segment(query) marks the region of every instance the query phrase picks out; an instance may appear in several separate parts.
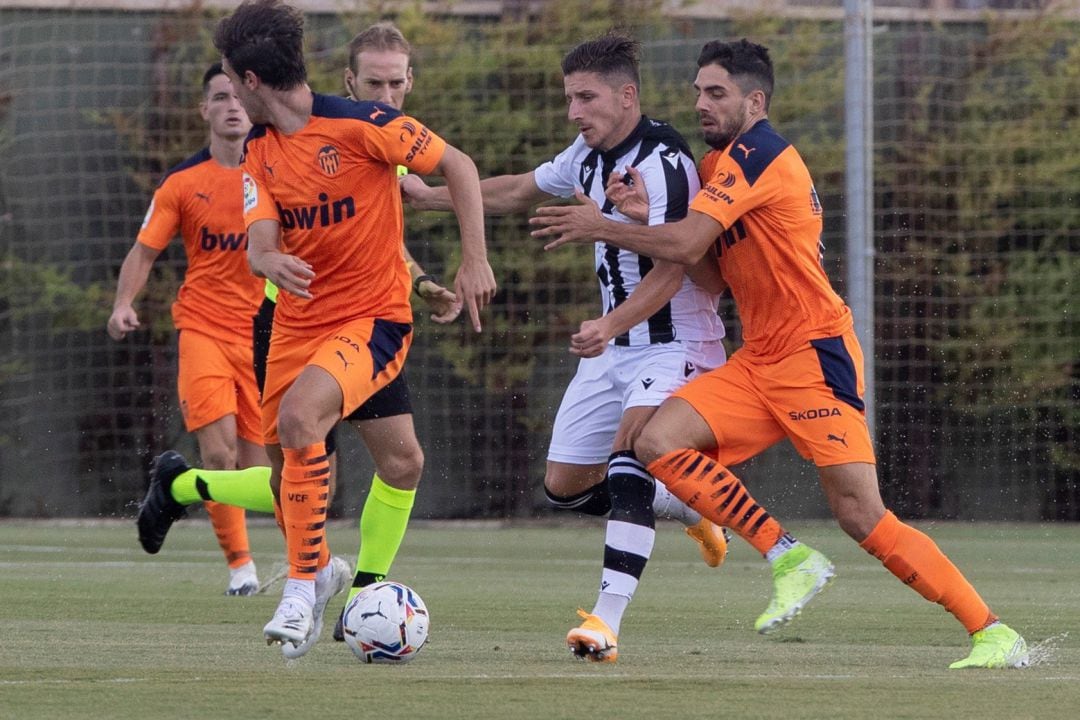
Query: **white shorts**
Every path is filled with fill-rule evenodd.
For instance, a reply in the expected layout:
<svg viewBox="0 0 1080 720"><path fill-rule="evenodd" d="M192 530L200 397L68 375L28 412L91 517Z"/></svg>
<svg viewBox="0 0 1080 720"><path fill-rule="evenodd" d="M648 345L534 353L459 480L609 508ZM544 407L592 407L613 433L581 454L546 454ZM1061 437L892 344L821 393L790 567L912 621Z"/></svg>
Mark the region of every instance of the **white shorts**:
<svg viewBox="0 0 1080 720"><path fill-rule="evenodd" d="M575 375L566 389L555 419L548 456L549 461L578 465L602 464L608 461L624 410L634 407L657 407L673 392L695 377L723 364L726 360L726 352L721 340L704 342L676 342L641 346L608 346L600 357L581 359Z"/></svg>

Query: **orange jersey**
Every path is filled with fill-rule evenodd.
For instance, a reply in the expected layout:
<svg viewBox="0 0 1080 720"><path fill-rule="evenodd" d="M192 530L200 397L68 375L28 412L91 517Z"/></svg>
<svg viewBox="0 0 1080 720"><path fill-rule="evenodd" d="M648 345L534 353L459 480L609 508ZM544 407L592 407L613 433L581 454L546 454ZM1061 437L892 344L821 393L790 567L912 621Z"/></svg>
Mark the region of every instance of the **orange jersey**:
<svg viewBox="0 0 1080 720"><path fill-rule="evenodd" d="M244 217L248 227L256 221L270 219L281 224L281 250L308 262L316 275L309 288L311 300L281 292L275 316L275 330L295 334L314 334L364 317L378 317L402 323L411 323L410 278L404 259L402 204L398 184L398 164L425 175L436 169L446 147L445 142L421 123L386 105L315 94L310 122L298 132L286 136L271 126L255 126L247 139L244 164Z"/></svg>
<svg viewBox="0 0 1080 720"><path fill-rule="evenodd" d="M763 119L725 150L709 152L701 162L700 172L703 188L691 202L690 209L711 216L726 229L716 241L721 272L733 295L744 329L744 351L751 355L754 362L774 362L816 338L839 336L852 326L851 312L831 286L821 263L822 210L808 170L795 148L777 133L767 121Z"/></svg>
<svg viewBox="0 0 1080 720"><path fill-rule="evenodd" d="M177 329L195 329L216 339L247 344L251 343L251 319L261 302L263 281L251 273L246 256L247 240L242 211L241 169L224 167L213 159L208 149L203 149L168 172L156 191L137 238L138 242L160 251L165 249L178 232L183 239L187 260L187 270L171 312Z"/></svg>

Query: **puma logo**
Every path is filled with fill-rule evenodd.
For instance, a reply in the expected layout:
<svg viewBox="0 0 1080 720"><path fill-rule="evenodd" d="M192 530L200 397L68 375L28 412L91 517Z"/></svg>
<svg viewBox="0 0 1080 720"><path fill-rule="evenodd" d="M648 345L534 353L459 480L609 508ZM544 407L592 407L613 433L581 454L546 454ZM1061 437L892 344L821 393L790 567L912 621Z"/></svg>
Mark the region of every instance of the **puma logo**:
<svg viewBox="0 0 1080 720"><path fill-rule="evenodd" d="M735 146L744 153L744 159L748 159L752 152L756 151L756 147L752 148L747 148L744 144L740 143Z"/></svg>
<svg viewBox="0 0 1080 720"><path fill-rule="evenodd" d="M367 618L378 616L385 618L389 620L387 616L381 612L381 600L377 607L376 611L370 612L365 612L361 613L360 618L362 620L369 619Z"/></svg>
<svg viewBox="0 0 1080 720"><path fill-rule="evenodd" d="M340 350L336 350L336 354L340 357L344 364L344 369L346 372L348 367L351 363L346 358Z"/></svg>
<svg viewBox="0 0 1080 720"><path fill-rule="evenodd" d="M831 433L827 434L827 441L832 441L840 443L845 447L848 447L846 440L846 432L841 436L837 436Z"/></svg>
<svg viewBox="0 0 1080 720"><path fill-rule="evenodd" d="M374 120L376 119L381 115L387 114L379 108L375 108L373 112L369 116L369 120Z"/></svg>

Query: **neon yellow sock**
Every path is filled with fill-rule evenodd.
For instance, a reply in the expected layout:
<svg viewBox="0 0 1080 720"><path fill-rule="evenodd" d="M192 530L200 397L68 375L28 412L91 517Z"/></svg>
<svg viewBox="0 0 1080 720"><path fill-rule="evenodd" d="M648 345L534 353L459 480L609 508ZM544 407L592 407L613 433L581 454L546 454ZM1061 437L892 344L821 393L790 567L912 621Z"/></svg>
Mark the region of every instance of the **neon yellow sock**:
<svg viewBox="0 0 1080 720"><path fill-rule="evenodd" d="M396 489L388 485L376 474L362 512L360 523L360 547L356 563L357 573L381 578L387 575L403 539L415 499L416 491ZM350 601L361 588L352 587L349 594Z"/></svg>
<svg viewBox="0 0 1080 720"><path fill-rule="evenodd" d="M269 480L271 469L265 465L235 470L219 470L193 469L183 472L174 479L171 488L171 493L174 500L183 505L187 505L204 500L209 500L258 512L274 513L274 502Z"/></svg>

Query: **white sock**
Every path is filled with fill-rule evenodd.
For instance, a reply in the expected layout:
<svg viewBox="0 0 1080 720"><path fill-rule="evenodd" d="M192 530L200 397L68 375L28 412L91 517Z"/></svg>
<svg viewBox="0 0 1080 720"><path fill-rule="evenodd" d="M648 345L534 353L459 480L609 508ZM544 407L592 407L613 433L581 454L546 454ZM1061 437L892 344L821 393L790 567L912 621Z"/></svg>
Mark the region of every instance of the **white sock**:
<svg viewBox="0 0 1080 720"><path fill-rule="evenodd" d="M793 538L790 534L786 533L779 537L775 545L766 552L765 557L772 565L784 554L800 544L799 541Z"/></svg>
<svg viewBox="0 0 1080 720"><path fill-rule="evenodd" d="M621 619L630 602L630 598L623 595L601 592L591 614L595 615L605 622L617 637L621 623Z"/></svg>
<svg viewBox="0 0 1080 720"><path fill-rule="evenodd" d="M229 568L230 578L230 583L240 577L252 576L257 577L256 569L253 560L251 560L235 568Z"/></svg>
<svg viewBox="0 0 1080 720"><path fill-rule="evenodd" d="M282 595L282 600L291 599L299 600L305 603L310 607L314 607L316 594L314 580L304 580L288 578L285 583Z"/></svg>
<svg viewBox="0 0 1080 720"><path fill-rule="evenodd" d="M702 516L696 511L692 509L671 493L660 481L655 481L655 493L653 501L653 507L656 517L674 519L689 527L695 525L701 521Z"/></svg>

